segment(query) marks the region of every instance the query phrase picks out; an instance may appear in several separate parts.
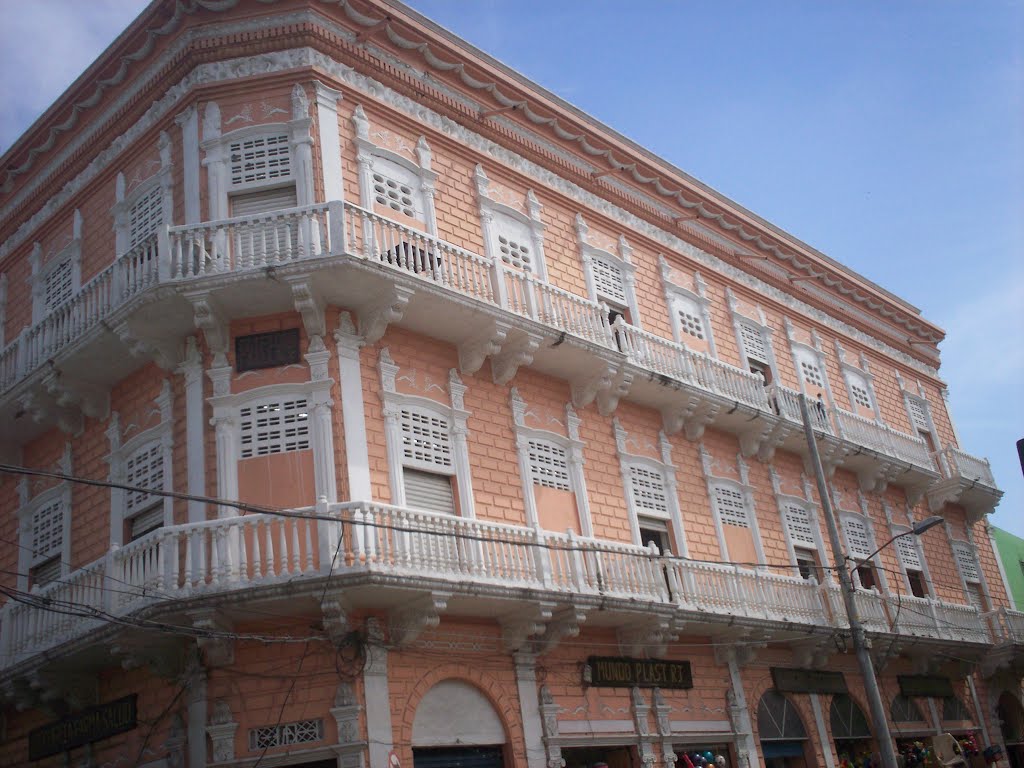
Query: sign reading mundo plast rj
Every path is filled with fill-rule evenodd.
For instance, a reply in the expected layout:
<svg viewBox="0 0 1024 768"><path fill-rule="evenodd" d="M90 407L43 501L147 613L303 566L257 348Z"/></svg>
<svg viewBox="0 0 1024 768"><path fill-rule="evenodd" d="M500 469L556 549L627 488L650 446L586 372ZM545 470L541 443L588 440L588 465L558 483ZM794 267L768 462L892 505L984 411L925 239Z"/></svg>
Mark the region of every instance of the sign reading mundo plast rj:
<svg viewBox="0 0 1024 768"><path fill-rule="evenodd" d="M692 673L690 661L656 660L635 659L626 657L604 657L590 656L587 663L590 669L590 684L594 686L609 687L629 687L679 689L688 689L693 687Z"/></svg>
<svg viewBox="0 0 1024 768"><path fill-rule="evenodd" d="M29 760L34 761L57 754L137 728L137 694L132 695L84 710L79 713L67 716L53 723L36 728L29 733Z"/></svg>

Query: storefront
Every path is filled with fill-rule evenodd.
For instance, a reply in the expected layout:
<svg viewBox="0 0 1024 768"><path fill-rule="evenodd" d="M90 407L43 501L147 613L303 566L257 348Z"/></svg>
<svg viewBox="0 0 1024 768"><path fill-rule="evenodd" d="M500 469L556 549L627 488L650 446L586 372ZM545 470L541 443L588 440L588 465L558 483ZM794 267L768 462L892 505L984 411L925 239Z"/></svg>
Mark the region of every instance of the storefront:
<svg viewBox="0 0 1024 768"><path fill-rule="evenodd" d="M1006 749L1006 756L1009 762L1010 768L1024 768L1024 708L1016 697L1008 691L1001 694L997 703L997 713L1000 723L1002 739Z"/></svg>
<svg viewBox="0 0 1024 768"><path fill-rule="evenodd" d="M904 768L920 768L925 765L931 754L931 740L935 733L935 728L926 718L925 711L916 699L901 693L894 698L890 707L890 717L892 724L892 733L895 739L897 755L902 757Z"/></svg>
<svg viewBox="0 0 1024 768"><path fill-rule="evenodd" d="M801 719L794 705L786 696L775 690L769 690L762 696L758 706L757 717L761 751L765 761L765 768L808 768L807 751L808 737Z"/></svg>
<svg viewBox="0 0 1024 768"><path fill-rule="evenodd" d="M413 727L413 768L503 768L506 739L505 729L500 717L489 700L475 686L460 680L450 679L438 683L425 694L417 707Z"/></svg>

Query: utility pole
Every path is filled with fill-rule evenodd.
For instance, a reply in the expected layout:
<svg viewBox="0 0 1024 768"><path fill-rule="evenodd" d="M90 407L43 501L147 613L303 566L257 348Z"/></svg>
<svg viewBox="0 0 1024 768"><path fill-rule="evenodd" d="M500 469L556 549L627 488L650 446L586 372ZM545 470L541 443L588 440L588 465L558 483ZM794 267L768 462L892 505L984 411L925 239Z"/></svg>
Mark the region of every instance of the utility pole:
<svg viewBox="0 0 1024 768"><path fill-rule="evenodd" d="M806 396L802 393L799 398L804 431L821 501L823 514L827 522L834 565L839 578L852 638L853 645L867 695L875 739L878 744L883 768L898 768L893 742L864 630L860 622L850 574L846 566L839 534L811 422Z"/></svg>

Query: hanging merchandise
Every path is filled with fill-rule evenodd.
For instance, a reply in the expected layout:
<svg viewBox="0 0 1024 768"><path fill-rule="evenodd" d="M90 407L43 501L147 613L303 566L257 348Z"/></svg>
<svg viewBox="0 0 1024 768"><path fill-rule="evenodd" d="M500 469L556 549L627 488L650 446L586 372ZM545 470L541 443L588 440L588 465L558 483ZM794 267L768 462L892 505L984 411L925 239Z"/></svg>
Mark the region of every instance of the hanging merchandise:
<svg viewBox="0 0 1024 768"><path fill-rule="evenodd" d="M905 768L918 768L923 766L927 766L933 763L931 759L932 751L930 747L920 740L901 740L897 742L897 754L903 758Z"/></svg>
<svg viewBox="0 0 1024 768"><path fill-rule="evenodd" d="M862 750L853 752L843 752L839 754L839 768L881 768L881 763L875 754L867 750Z"/></svg>
<svg viewBox="0 0 1024 768"><path fill-rule="evenodd" d="M686 768L727 768L728 763L724 755L716 755L711 750L701 752L697 751L682 753L682 765Z"/></svg>

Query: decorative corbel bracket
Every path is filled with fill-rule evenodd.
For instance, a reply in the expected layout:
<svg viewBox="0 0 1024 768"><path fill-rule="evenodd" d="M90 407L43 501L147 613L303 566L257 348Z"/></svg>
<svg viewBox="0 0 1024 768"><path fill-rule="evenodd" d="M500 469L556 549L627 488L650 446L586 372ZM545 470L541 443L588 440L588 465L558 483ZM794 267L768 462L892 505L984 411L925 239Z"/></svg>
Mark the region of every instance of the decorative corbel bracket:
<svg viewBox="0 0 1024 768"><path fill-rule="evenodd" d="M382 338L389 325L401 321L409 301L414 293L412 289L394 284L386 289L373 301L359 312L359 330L368 345L374 344Z"/></svg>
<svg viewBox="0 0 1024 768"><path fill-rule="evenodd" d="M612 385L612 380L616 372L614 364L601 360L596 369L587 370L571 381L572 405L578 409L584 408L595 400L599 392L609 389Z"/></svg>
<svg viewBox="0 0 1024 768"><path fill-rule="evenodd" d="M470 336L458 345L459 367L461 373L471 375L479 371L487 357L493 357L499 354L508 334L508 327L496 321L489 321L483 329L470 334Z"/></svg>
<svg viewBox="0 0 1024 768"><path fill-rule="evenodd" d="M701 439L707 426L713 422L721 409L720 405L703 398L695 394L683 396L683 405L663 410L663 417L664 431L669 435L675 434L681 431L689 441L694 442Z"/></svg>
<svg viewBox="0 0 1024 768"><path fill-rule="evenodd" d="M219 636L197 637L197 645L200 650L205 666L212 668L228 666L234 663L234 639L226 635L233 629L231 623L213 608L195 610L189 613L195 628L225 635Z"/></svg>
<svg viewBox="0 0 1024 768"><path fill-rule="evenodd" d="M220 356L225 362L216 364L226 364L226 355L228 350L229 337L228 326L216 301L210 293L185 294L193 307L195 327L203 332L208 347L215 357Z"/></svg>
<svg viewBox="0 0 1024 768"><path fill-rule="evenodd" d="M542 635L537 639L537 653L541 654L549 651L556 647L561 640L578 636L582 625L586 619L586 614L584 610L574 607L567 607L555 613L547 624Z"/></svg>
<svg viewBox="0 0 1024 768"><path fill-rule="evenodd" d="M883 461L872 467L857 470L858 483L860 490L865 493L872 493L881 494L885 492L890 482L899 475L903 468L901 465L891 462Z"/></svg>
<svg viewBox="0 0 1024 768"><path fill-rule="evenodd" d="M508 384L514 377L521 366L532 364L536 352L543 340L541 336L533 334L526 334L507 340L500 352L491 357L492 380L499 385Z"/></svg>
<svg viewBox="0 0 1024 768"><path fill-rule="evenodd" d="M131 357L142 360L152 360L162 369L166 371L174 371L182 361L182 346L177 340L142 338L126 321L121 323L113 329L118 338L127 348Z"/></svg>
<svg viewBox="0 0 1024 768"><path fill-rule="evenodd" d="M104 421L109 415L109 392L83 384L73 384L54 367L44 377L42 381L43 387L50 396L54 398L57 408L69 412L77 409L90 418Z"/></svg>
<svg viewBox="0 0 1024 768"><path fill-rule="evenodd" d="M417 598L411 602L391 612L389 619L389 634L392 644L397 647L403 647L414 641L424 629L436 627L440 622L440 614L446 610L451 593L432 591Z"/></svg>
<svg viewBox="0 0 1024 768"><path fill-rule="evenodd" d="M792 652L795 666L799 668L812 669L822 669L828 666L829 660L838 652L830 637L822 637L790 642L789 646Z"/></svg>
<svg viewBox="0 0 1024 768"><path fill-rule="evenodd" d="M503 643L506 651L513 652L518 651L529 642L529 638L542 634L545 630L546 624L552 617L554 604L541 601L522 611L509 615L500 621Z"/></svg>
<svg viewBox="0 0 1024 768"><path fill-rule="evenodd" d="M348 602L341 591L335 590L326 593L320 603L324 631L332 643L338 648L351 628L348 618L349 612Z"/></svg>
<svg viewBox="0 0 1024 768"><path fill-rule="evenodd" d="M626 656L641 658L645 656L659 658L666 655L669 644L677 640L684 626L682 622L670 616L654 614L618 629L617 638L620 650Z"/></svg>
<svg viewBox="0 0 1024 768"><path fill-rule="evenodd" d="M315 286L312 278L307 276L302 278L288 280L292 293L293 300L296 311L300 314L308 338L319 337L323 339L326 335L327 331L324 312L324 302Z"/></svg>
<svg viewBox="0 0 1024 768"><path fill-rule="evenodd" d="M603 416L610 416L616 409L620 400L627 395L632 384L633 374L625 370L625 366L619 366L612 378L611 384L608 388L597 391L597 405L599 413Z"/></svg>

